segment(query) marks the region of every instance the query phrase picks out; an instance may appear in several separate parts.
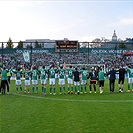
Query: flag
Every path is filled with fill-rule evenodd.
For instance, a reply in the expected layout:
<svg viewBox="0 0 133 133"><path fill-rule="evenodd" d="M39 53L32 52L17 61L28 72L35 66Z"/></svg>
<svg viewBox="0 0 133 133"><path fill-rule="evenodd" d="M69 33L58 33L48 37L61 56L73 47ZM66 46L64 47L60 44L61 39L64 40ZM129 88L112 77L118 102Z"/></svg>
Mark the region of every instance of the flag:
<svg viewBox="0 0 133 133"><path fill-rule="evenodd" d="M24 61L26 62L30 62L30 55L28 51L27 52L23 52Z"/></svg>

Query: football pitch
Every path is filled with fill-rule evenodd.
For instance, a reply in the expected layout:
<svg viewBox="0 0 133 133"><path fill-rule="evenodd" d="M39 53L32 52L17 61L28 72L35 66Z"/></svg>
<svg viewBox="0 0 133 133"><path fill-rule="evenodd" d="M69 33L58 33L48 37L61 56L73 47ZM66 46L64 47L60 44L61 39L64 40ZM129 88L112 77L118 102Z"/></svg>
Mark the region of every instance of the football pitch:
<svg viewBox="0 0 133 133"><path fill-rule="evenodd" d="M127 88L127 81L125 81L125 89L123 93L118 92L117 80L116 83L115 92L112 94L109 93L109 87L108 80L106 80L105 85L104 93L99 95L99 88L97 84L97 93L89 94L89 86L87 86L87 94L82 94L77 95L73 94L65 94L59 95L59 85L56 86L56 95L49 95L49 85L47 85L47 94L45 97L41 92L41 87L39 83L39 94L26 94L22 93L16 94L15 81L11 81L10 90L12 94L8 95L0 95L0 133L132 133L133 131L133 92L126 92Z"/></svg>

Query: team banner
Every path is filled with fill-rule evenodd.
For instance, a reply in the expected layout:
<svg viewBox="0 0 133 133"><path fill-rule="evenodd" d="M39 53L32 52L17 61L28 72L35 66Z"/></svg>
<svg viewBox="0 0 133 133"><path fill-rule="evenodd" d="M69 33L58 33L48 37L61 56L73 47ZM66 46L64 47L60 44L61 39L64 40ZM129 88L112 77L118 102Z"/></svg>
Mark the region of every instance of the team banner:
<svg viewBox="0 0 133 133"><path fill-rule="evenodd" d="M127 51L131 50L131 48L127 49L128 48L122 49L118 49L116 50L112 48L88 48L90 49L86 48L79 48L78 52L80 53L80 52L84 53L88 53L89 51L89 54L114 54L118 53L116 54L120 55ZM15 49L3 49L3 53L6 54L15 54L13 53L19 54L23 54L23 53L28 51L30 55L31 51L31 50L24 48L26 49L19 49L13 48ZM32 49L32 54L42 54L51 53L55 53L55 48L50 48L44 49L46 48L42 48L38 49Z"/></svg>
<svg viewBox="0 0 133 133"><path fill-rule="evenodd" d="M30 53L28 51L24 51L26 52L23 52L24 61L26 62L30 62Z"/></svg>

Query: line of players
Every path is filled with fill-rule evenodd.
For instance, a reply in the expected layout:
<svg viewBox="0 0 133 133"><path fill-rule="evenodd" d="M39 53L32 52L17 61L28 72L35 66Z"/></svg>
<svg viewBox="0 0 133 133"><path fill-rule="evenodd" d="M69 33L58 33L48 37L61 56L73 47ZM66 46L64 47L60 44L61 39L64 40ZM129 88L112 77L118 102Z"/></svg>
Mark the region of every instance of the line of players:
<svg viewBox="0 0 133 133"><path fill-rule="evenodd" d="M24 74L25 78L25 84L24 93L28 92L29 94L30 92L30 73L32 76L31 75L32 85L32 92L38 93L38 77L40 76L41 83L42 87L42 92L45 96L46 92L47 77L49 78L49 82L50 88L49 93L55 95L56 93L56 78L55 76L58 72L58 79L59 77L58 83L60 87L59 88L60 94L65 93L66 93L66 89L65 84L66 72L68 76L68 81L67 79L68 85L68 94L73 93L86 93L86 84L88 72L85 69L85 68L79 72L77 68L73 69L71 65L69 68L65 68L67 67L65 65L60 67L52 65L50 69L49 70L45 69L45 66L41 67L43 68L39 70L36 69L36 66L34 66L30 69L32 70L24 69L24 68L20 71L21 70L15 71L17 70L12 70L12 72L16 74L16 90L18 94L18 90L19 86L21 91L22 91L21 80L21 75ZM81 88L80 85L80 73L81 75ZM73 84L73 79L74 81L74 87Z"/></svg>
<svg viewBox="0 0 133 133"><path fill-rule="evenodd" d="M68 84L67 92L68 94L73 93L77 94L87 93L86 91L87 79L90 79L90 85L89 83L90 93L92 93L92 86L94 89L94 93L96 93L96 86L97 80L99 85L100 91L100 93L103 93L104 86L105 74L101 67L97 73L93 68L92 68L90 72L89 72L83 67L79 72L77 68L73 69L72 66L69 66L69 68L67 68L65 62L60 68L57 64L56 68L53 64L49 70L45 69L45 66L41 67L43 68L39 70L37 70L36 66L32 66L30 71L26 68L25 70L24 65L22 69L14 70L13 67L10 71L15 74L16 74L16 92L19 93L19 87L22 92L22 90L21 75L23 74L25 78L24 85L25 83L24 92L25 93L30 93L30 77L31 75L32 85L32 92L38 93L38 76L40 76L41 83L42 87L42 92L45 96L46 92L47 76L48 74L49 78L49 83L50 87L49 93L55 95L56 93L56 80L55 76L57 72L59 76L59 78L58 83L60 87L59 89L60 94L65 93L66 93L66 89L65 84L66 72L68 76L67 80ZM123 92L123 88L125 75L125 71L123 67L118 70L119 74L119 79L118 83L119 87L119 92ZM114 92L114 87L116 71L115 72L113 68L111 71L106 74L106 75L110 75L110 92ZM128 92L130 92L130 83L132 83L132 92L133 90L133 71L131 68L127 68L128 73L129 71L128 88ZM122 86L119 85L122 83ZM122 68L122 72L121 70Z"/></svg>
<svg viewBox="0 0 133 133"><path fill-rule="evenodd" d="M22 90L20 76L22 74L26 75L25 76L25 88L24 93L26 93L26 91L30 92L30 72L32 76L32 92L38 93L38 77L40 74L40 78L42 87L42 92L45 96L46 92L47 76L48 74L49 76L50 94L56 95L56 80L55 76L57 72L58 74L58 79L59 77L58 83L60 87L59 86L60 91L59 89L60 94L64 93L65 95L66 91L65 82L66 74L66 72L68 76L67 80L68 84L67 93L70 94L78 94L76 93L81 94L86 93L87 78L88 80L90 77L90 93L92 93L92 85L94 86L94 90L96 94L96 87L97 75L94 70L94 68L91 72L87 73L89 72L83 67L79 72L77 68L73 69L72 66L69 66L69 68L67 68L65 62L62 67L61 65L60 68L57 64L56 67L53 64L49 70L46 70L44 65L39 71L38 71L34 65L31 69L31 70L26 69L25 71L23 67L23 70L20 72L19 70L18 72L12 71L16 73L16 90L18 93L18 86L20 86L20 90ZM101 68L101 72L100 70L99 75L100 82L99 80L100 86L100 93L104 92L103 91L104 83L104 73Z"/></svg>

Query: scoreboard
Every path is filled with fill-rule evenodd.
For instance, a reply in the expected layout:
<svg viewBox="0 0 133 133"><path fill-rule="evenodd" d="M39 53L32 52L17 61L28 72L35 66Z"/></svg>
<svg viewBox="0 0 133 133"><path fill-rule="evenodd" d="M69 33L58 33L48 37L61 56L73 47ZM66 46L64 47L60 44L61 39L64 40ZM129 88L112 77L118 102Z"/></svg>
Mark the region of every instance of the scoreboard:
<svg viewBox="0 0 133 133"><path fill-rule="evenodd" d="M74 41L64 40L58 40L60 41L56 41L55 52L78 52L78 41Z"/></svg>

